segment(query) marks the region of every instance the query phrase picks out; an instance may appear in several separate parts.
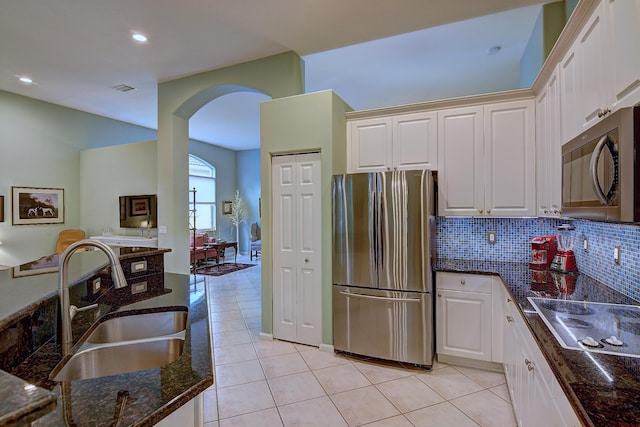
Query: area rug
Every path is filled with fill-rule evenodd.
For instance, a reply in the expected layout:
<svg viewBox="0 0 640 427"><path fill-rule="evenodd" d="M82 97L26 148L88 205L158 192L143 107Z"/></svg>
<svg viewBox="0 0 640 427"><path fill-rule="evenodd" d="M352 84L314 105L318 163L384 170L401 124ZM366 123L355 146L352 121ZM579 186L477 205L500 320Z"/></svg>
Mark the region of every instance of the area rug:
<svg viewBox="0 0 640 427"><path fill-rule="evenodd" d="M254 266L257 264L245 264L237 263L239 264L230 263L226 263L218 267L218 266L207 267L206 269L198 269L197 274L213 276L220 276L237 271L249 268Z"/></svg>

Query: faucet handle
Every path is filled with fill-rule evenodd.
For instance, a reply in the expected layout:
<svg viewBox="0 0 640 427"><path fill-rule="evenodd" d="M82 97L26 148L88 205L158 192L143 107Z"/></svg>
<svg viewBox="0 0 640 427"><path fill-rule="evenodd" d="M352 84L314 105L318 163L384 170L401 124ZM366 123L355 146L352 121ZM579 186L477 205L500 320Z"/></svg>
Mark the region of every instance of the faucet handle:
<svg viewBox="0 0 640 427"><path fill-rule="evenodd" d="M78 307L74 305L70 305L69 309L69 313L70 319L73 319L78 312L80 312L98 308L98 304L96 303L97 304L93 304L79 308Z"/></svg>

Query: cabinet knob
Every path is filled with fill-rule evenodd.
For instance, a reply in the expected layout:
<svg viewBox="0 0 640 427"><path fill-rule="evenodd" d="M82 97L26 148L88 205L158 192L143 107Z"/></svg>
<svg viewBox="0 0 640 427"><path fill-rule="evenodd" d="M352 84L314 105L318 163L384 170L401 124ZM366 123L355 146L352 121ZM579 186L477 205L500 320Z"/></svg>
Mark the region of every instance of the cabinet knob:
<svg viewBox="0 0 640 427"><path fill-rule="evenodd" d="M309 259L305 258L304 261L306 263L310 262L309 261Z"/></svg>
<svg viewBox="0 0 640 427"><path fill-rule="evenodd" d="M507 297L506 299L507 303L508 303L512 302L511 298Z"/></svg>
<svg viewBox="0 0 640 427"><path fill-rule="evenodd" d="M491 210L487 210L487 214L491 214Z"/></svg>
<svg viewBox="0 0 640 427"><path fill-rule="evenodd" d="M506 319L508 323L513 323L514 320L512 316L508 315L507 314Z"/></svg>
<svg viewBox="0 0 640 427"><path fill-rule="evenodd" d="M546 210L545 208L543 211L544 214L547 214L548 212L547 208Z"/></svg>
<svg viewBox="0 0 640 427"><path fill-rule="evenodd" d="M460 282L461 285L465 285L466 283L467 282L463 279L461 279Z"/></svg>
<svg viewBox="0 0 640 427"><path fill-rule="evenodd" d="M438 295L438 297L442 297L441 293L438 293L437 297Z"/></svg>
<svg viewBox="0 0 640 427"><path fill-rule="evenodd" d="M483 209L479 209L479 213L482 214L483 213Z"/></svg>
<svg viewBox="0 0 640 427"><path fill-rule="evenodd" d="M534 369L534 367L531 361L525 358L525 363L529 371L533 371Z"/></svg>

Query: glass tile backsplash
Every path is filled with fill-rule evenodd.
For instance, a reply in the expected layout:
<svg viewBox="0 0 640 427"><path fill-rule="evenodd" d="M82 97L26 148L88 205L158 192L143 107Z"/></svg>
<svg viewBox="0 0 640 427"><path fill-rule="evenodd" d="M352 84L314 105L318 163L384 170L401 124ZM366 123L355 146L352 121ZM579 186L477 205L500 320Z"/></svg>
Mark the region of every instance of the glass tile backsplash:
<svg viewBox="0 0 640 427"><path fill-rule="evenodd" d="M530 252L530 241L533 236L551 234L556 234L555 226L566 223L574 225L574 249L579 270L583 273L640 302L640 225L617 224L584 220L566 220L543 218L482 218L460 217L437 217L436 247L437 257L444 258L510 262L529 262L531 257ZM615 244L620 246L620 264L615 264L613 254ZM488 232L496 232L496 242L492 244L488 243ZM589 243L589 252L583 251L583 236L587 236Z"/></svg>

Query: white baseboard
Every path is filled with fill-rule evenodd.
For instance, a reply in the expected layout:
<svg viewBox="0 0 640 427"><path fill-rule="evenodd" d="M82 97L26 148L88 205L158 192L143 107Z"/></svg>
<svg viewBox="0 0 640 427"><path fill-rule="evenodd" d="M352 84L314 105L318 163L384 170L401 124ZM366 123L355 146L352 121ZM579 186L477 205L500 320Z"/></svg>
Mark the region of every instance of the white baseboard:
<svg viewBox="0 0 640 427"><path fill-rule="evenodd" d="M320 351L324 352L328 352L333 353L334 351L334 346L332 345L324 344L320 344L319 349Z"/></svg>
<svg viewBox="0 0 640 427"><path fill-rule="evenodd" d="M259 336L260 340L271 341L273 340L273 335L268 333L260 332Z"/></svg>

